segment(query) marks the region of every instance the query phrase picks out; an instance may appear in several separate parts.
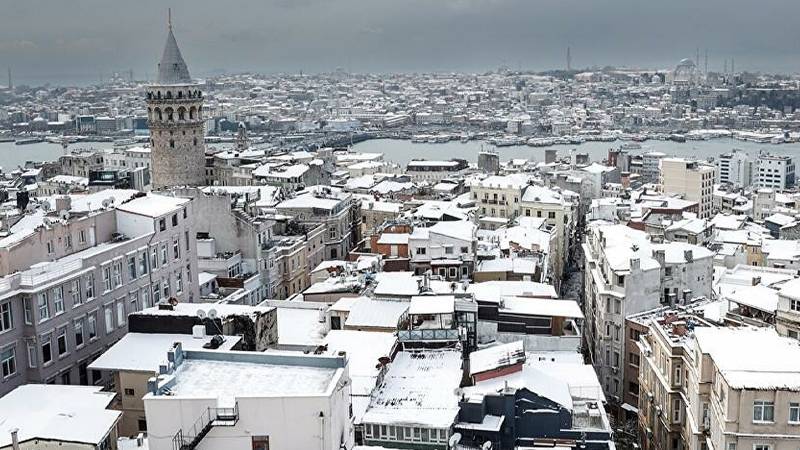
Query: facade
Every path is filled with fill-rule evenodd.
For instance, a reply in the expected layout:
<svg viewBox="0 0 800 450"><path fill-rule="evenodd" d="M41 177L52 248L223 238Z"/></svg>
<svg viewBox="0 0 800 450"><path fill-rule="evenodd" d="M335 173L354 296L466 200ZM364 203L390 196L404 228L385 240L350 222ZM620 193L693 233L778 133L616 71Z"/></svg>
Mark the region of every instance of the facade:
<svg viewBox="0 0 800 450"><path fill-rule="evenodd" d="M152 162L152 184L155 189L161 189L172 186L197 186L205 184L205 159L203 99L203 93L190 77L186 64L177 45L170 22L167 39L161 61L158 65L158 78L156 84L146 87L146 93Z"/></svg>
<svg viewBox="0 0 800 450"><path fill-rule="evenodd" d="M775 326L776 330L780 335L795 339L800 339L800 279L795 279L787 282L782 285L778 293L778 301L775 319Z"/></svg>
<svg viewBox="0 0 800 450"><path fill-rule="evenodd" d="M680 158L663 158L661 162L661 184L663 192L669 194L679 194L686 200L697 202L699 206L698 217L703 218L710 218L712 214L713 191L714 175L715 171L713 167L701 163Z"/></svg>
<svg viewBox="0 0 800 450"><path fill-rule="evenodd" d="M243 450L281 448L318 448L326 450L353 448L354 438L350 406L351 382L345 357L306 355L277 355L249 352L223 352L183 350L178 343L165 357L169 364L160 369L163 376L150 378L144 400L150 450L173 450L194 442L201 448L211 450Z"/></svg>
<svg viewBox="0 0 800 450"><path fill-rule="evenodd" d="M686 304L694 298L711 295L712 266L713 254L705 248L682 243L650 244L646 234L622 225L592 226L588 231L587 240L583 245L586 262L585 295L585 315L588 319L584 329L587 345L599 377L611 402L623 404L625 390L623 384L626 360L625 317L654 309L662 305Z"/></svg>
<svg viewBox="0 0 800 450"><path fill-rule="evenodd" d="M472 197L479 209L480 214L489 218L509 220L520 214L520 201L523 191L527 185L528 177L523 175L513 175L499 176L495 175L472 183L470 189L472 192Z"/></svg>
<svg viewBox="0 0 800 450"><path fill-rule="evenodd" d="M754 175L754 183L756 187L763 188L770 188L779 190L788 189L794 187L796 183L795 168L794 159L789 156L779 156L763 153L758 156L756 163L757 171Z"/></svg>
<svg viewBox="0 0 800 450"><path fill-rule="evenodd" d="M48 263L30 264L30 268L6 275L0 282L0 353L4 362L0 394L8 392L18 385L29 382L90 385L104 382L100 375L87 370L89 363L127 332L128 315L171 297L187 303L199 299L197 283L193 240L186 241L185 236L193 231L193 223L183 214L190 207L188 200L178 201L168 197L152 196L133 200L125 204L128 209L105 210L96 216L96 227L89 231L61 229L59 238L39 243L45 251L52 250L52 255L63 254ZM177 222L164 220L164 229L159 228L160 219L132 213L143 203L162 201L164 216L176 216ZM54 231L45 228L37 231L28 241L33 244ZM65 248L70 241L71 251ZM36 247L29 244L22 247Z"/></svg>
<svg viewBox="0 0 800 450"><path fill-rule="evenodd" d="M551 254L554 279L561 280L566 264L568 251L574 240L573 234L575 225L577 205L559 192L537 185L531 185L526 188L521 199L519 217L532 217L545 219L547 223L555 228L557 238L555 247L551 249Z"/></svg>
<svg viewBox="0 0 800 450"><path fill-rule="evenodd" d="M732 152L721 154L715 161L717 173L717 183L731 186L735 188L746 188L752 185L753 181L753 168L754 164L747 153L741 150L735 149Z"/></svg>
<svg viewBox="0 0 800 450"><path fill-rule="evenodd" d="M434 184L446 178L457 177L464 174L468 167L468 162L465 160L455 160L444 161L422 160L413 160L408 163L406 169L406 173L416 182L427 182Z"/></svg>
<svg viewBox="0 0 800 450"><path fill-rule="evenodd" d="M442 276L445 280L456 281L470 278L475 268L476 256L476 237L477 227L470 221L454 221L452 222L440 222L428 228L420 227L415 228L412 233L408 235L408 250L410 257L410 267L415 273L421 274L429 270L434 274Z"/></svg>

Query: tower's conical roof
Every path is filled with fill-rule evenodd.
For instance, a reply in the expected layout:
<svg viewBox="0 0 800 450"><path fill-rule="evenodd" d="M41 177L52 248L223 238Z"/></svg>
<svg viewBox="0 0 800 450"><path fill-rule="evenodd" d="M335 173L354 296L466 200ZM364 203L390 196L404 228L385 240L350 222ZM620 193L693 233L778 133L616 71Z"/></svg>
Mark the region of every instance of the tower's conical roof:
<svg viewBox="0 0 800 450"><path fill-rule="evenodd" d="M191 83L191 78L187 66L182 56L173 33L171 22L168 28L168 34L162 57L158 67L158 84L172 84Z"/></svg>

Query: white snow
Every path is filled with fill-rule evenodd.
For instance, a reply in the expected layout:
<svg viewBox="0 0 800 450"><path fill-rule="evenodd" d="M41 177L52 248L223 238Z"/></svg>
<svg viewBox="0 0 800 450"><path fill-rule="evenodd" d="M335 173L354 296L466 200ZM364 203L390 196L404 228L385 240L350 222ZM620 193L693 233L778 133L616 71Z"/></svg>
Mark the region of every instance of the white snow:
<svg viewBox="0 0 800 450"><path fill-rule="evenodd" d="M113 428L121 416L121 412L107 409L116 394L112 392L102 392L100 387L40 384L27 384L17 388L0 399L0 447L11 448L11 438L9 430L17 428L20 442L38 439L72 442L98 445Z"/></svg>
<svg viewBox="0 0 800 450"><path fill-rule="evenodd" d="M517 341L505 344L497 345L474 351L470 355L470 375L483 372L524 362L526 358L523 341Z"/></svg>

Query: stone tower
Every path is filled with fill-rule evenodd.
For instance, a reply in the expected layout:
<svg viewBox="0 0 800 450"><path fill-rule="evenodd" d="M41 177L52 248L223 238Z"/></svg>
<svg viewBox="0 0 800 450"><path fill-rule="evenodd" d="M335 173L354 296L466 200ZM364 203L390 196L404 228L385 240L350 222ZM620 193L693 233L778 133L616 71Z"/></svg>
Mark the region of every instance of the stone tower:
<svg viewBox="0 0 800 450"><path fill-rule="evenodd" d="M148 109L148 121L150 133L152 183L155 190L173 186L196 186L205 184L205 151L204 138L203 95L198 84L193 82L175 39L170 18L166 43L161 60L158 66L158 77L156 83L146 88L146 101Z"/></svg>

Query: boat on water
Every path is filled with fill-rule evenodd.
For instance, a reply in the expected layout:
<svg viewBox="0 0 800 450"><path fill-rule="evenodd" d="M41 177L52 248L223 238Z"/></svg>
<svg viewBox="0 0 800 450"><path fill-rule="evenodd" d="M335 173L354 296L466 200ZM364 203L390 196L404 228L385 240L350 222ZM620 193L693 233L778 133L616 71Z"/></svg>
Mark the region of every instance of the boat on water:
<svg viewBox="0 0 800 450"><path fill-rule="evenodd" d="M675 142L681 143L686 142L686 136L681 134L672 134L669 136L669 140Z"/></svg>
<svg viewBox="0 0 800 450"><path fill-rule="evenodd" d="M15 140L14 138L10 137L0 137L0 143L9 142L14 142Z"/></svg>
<svg viewBox="0 0 800 450"><path fill-rule="evenodd" d="M46 140L42 137L37 137L33 138L19 139L15 141L15 145L26 145L30 144L41 143L45 141Z"/></svg>

